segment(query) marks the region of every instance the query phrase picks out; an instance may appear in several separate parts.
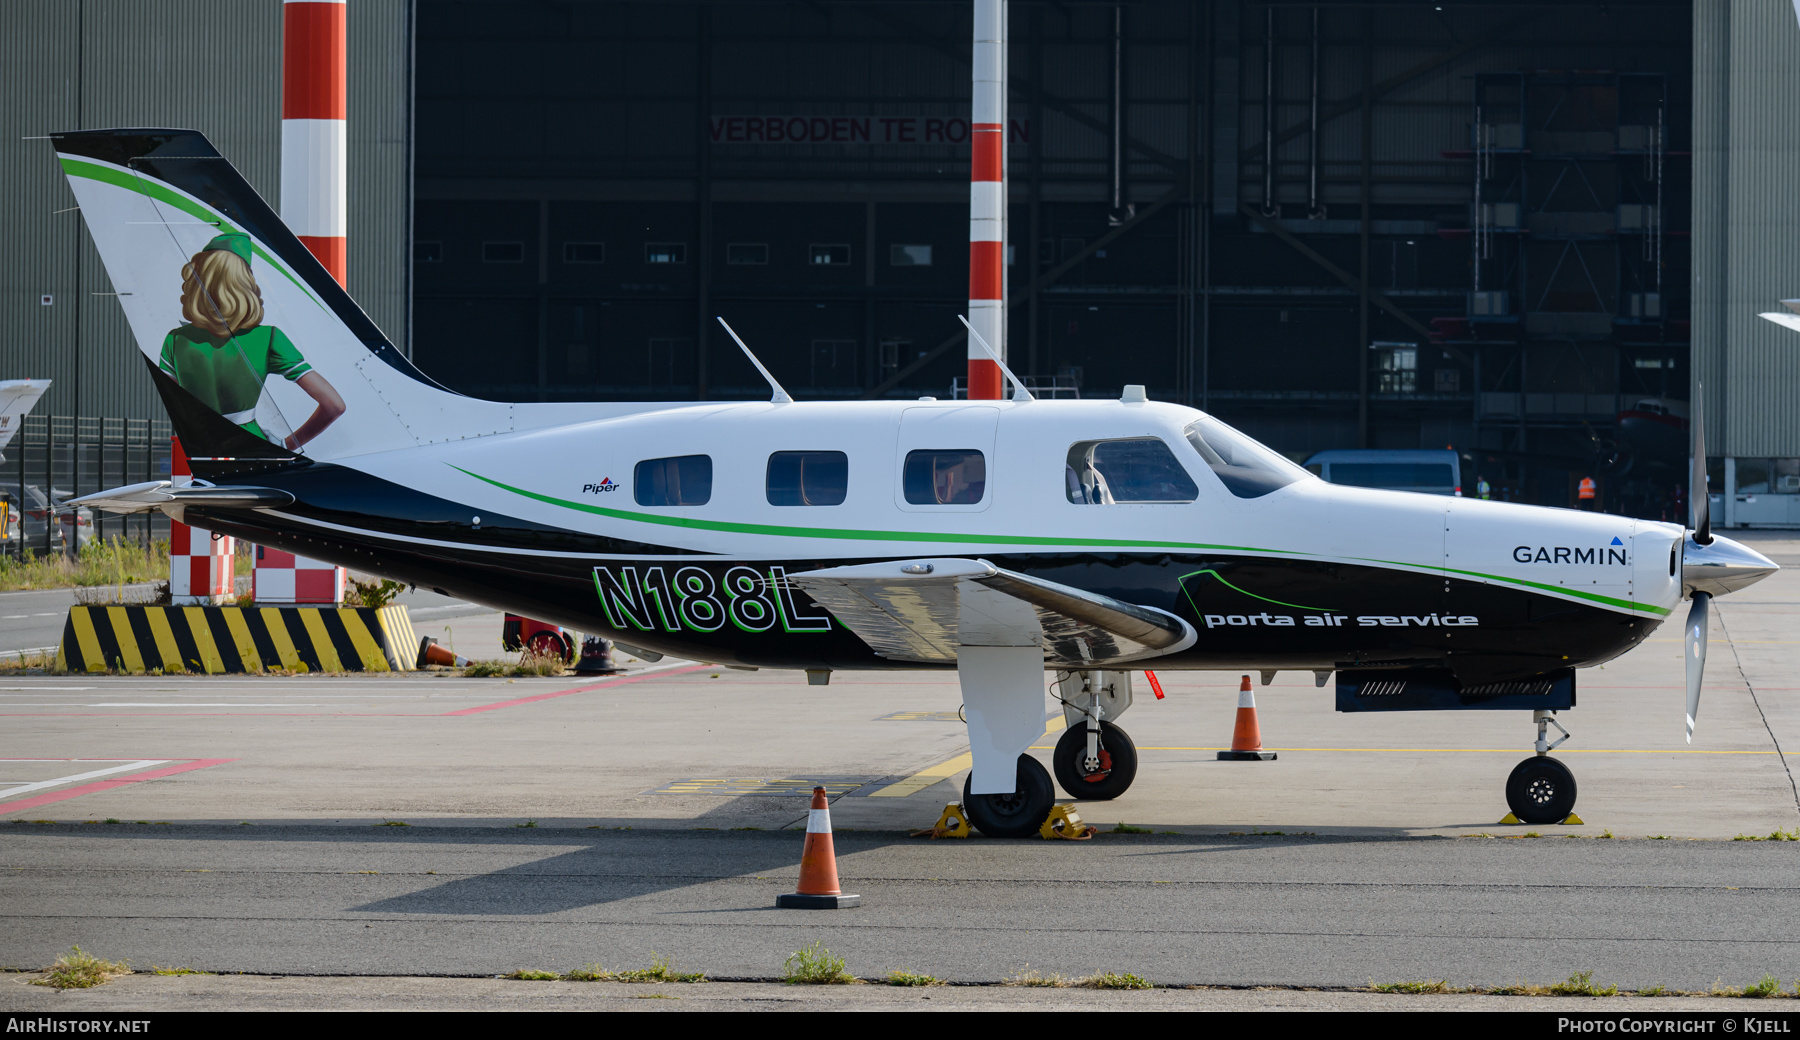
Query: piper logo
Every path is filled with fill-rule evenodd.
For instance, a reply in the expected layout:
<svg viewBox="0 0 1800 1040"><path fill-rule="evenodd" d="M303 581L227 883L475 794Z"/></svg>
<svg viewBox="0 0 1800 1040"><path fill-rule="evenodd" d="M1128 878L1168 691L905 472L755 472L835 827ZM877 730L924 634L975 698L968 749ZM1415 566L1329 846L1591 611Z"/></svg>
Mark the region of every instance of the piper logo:
<svg viewBox="0 0 1800 1040"><path fill-rule="evenodd" d="M614 482L608 477L597 483L585 484L582 489L583 493L599 494L615 491L622 486Z"/></svg>
<svg viewBox="0 0 1800 1040"><path fill-rule="evenodd" d="M1523 563L1626 565L1630 565L1629 554L1620 538L1614 537L1610 546L1598 547L1536 546L1521 545L1514 548L1513 557L1516 562Z"/></svg>

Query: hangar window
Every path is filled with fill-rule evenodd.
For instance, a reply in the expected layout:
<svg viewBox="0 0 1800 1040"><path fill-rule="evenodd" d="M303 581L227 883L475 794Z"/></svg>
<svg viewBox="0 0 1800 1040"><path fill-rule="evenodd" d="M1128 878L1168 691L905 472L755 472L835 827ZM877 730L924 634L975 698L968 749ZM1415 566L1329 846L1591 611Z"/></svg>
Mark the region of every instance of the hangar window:
<svg viewBox="0 0 1800 1040"><path fill-rule="evenodd" d="M573 264L600 264L605 262L605 244L601 242L578 242L570 241L563 244L563 262Z"/></svg>
<svg viewBox="0 0 1800 1040"><path fill-rule="evenodd" d="M684 243L647 243L645 247L645 264L686 264L686 248Z"/></svg>
<svg viewBox="0 0 1800 1040"><path fill-rule="evenodd" d="M442 243L437 241L415 241L413 250L415 263L442 263L443 252Z"/></svg>
<svg viewBox="0 0 1800 1040"><path fill-rule="evenodd" d="M524 243L516 241L483 241L482 246L482 262L496 264L508 263L522 263L524 259Z"/></svg>
<svg viewBox="0 0 1800 1040"><path fill-rule="evenodd" d="M979 450L971 449L912 450L906 456L903 472L903 493L907 503L917 505L971 505L980 503L985 493L985 457Z"/></svg>
<svg viewBox="0 0 1800 1040"><path fill-rule="evenodd" d="M843 504L847 494L848 463L846 454L839 451L784 451L771 454L767 467L766 496L769 504L779 506L833 506Z"/></svg>
<svg viewBox="0 0 1800 1040"><path fill-rule="evenodd" d="M706 455L690 455L641 461L634 468L633 486L635 501L641 506L697 506L706 504L710 500L713 472L712 459Z"/></svg>
<svg viewBox="0 0 1800 1040"><path fill-rule="evenodd" d="M768 261L768 247L766 243L728 243L726 247L726 261L727 265L752 266L766 265Z"/></svg>
<svg viewBox="0 0 1800 1040"><path fill-rule="evenodd" d="M928 244L890 244L890 266L933 266L932 246Z"/></svg>
<svg viewBox="0 0 1800 1040"><path fill-rule="evenodd" d="M851 258L850 246L846 244L810 244L808 250L809 264L817 266L844 266L850 264Z"/></svg>
<svg viewBox="0 0 1800 1040"><path fill-rule="evenodd" d="M1185 430L1186 439L1235 497L1248 499L1259 497L1309 475L1305 469L1233 428L1209 416L1190 424Z"/></svg>
<svg viewBox="0 0 1800 1040"><path fill-rule="evenodd" d="M1161 439L1150 437L1075 443L1069 451L1065 471L1066 496L1070 502L1081 504L1179 503L1194 501L1198 496L1198 486Z"/></svg>

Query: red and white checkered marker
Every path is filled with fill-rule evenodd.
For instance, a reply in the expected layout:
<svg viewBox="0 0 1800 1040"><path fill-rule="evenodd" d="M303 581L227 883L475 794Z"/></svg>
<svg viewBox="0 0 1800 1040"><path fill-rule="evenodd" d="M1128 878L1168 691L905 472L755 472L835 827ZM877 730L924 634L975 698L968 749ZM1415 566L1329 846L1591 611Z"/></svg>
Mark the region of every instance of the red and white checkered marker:
<svg viewBox="0 0 1800 1040"><path fill-rule="evenodd" d="M235 539L219 535L171 519L170 558L170 594L173 605L217 605L228 601L234 592L234 565ZM191 485L192 477L187 458L177 439L172 442L171 479L175 486Z"/></svg>
<svg viewBox="0 0 1800 1040"><path fill-rule="evenodd" d="M341 604L345 592L347 573L346 568L258 545L255 555L253 597L258 604Z"/></svg>

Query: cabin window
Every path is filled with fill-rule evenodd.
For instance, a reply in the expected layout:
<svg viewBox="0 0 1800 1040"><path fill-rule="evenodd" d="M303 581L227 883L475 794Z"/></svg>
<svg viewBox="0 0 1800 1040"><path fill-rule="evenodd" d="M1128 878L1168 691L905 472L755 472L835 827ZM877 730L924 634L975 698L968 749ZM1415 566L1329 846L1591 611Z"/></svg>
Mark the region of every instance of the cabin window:
<svg viewBox="0 0 1800 1040"><path fill-rule="evenodd" d="M1070 448L1065 469L1065 489L1069 502L1080 504L1181 503L1197 500L1199 488L1164 441L1154 437L1080 442Z"/></svg>
<svg viewBox="0 0 1800 1040"><path fill-rule="evenodd" d="M768 462L766 480L766 496L769 504L777 506L833 506L843 504L847 494L848 465L846 453L837 451L785 451L772 453Z"/></svg>
<svg viewBox="0 0 1800 1040"><path fill-rule="evenodd" d="M1196 421L1184 429L1186 439L1234 496L1247 499L1259 497L1308 476L1306 471L1293 462L1231 427L1209 416Z"/></svg>
<svg viewBox="0 0 1800 1040"><path fill-rule="evenodd" d="M985 491L986 475L985 456L976 449L933 449L910 451L906 456L903 473L903 493L907 503L917 505L973 505L981 502Z"/></svg>
<svg viewBox="0 0 1800 1040"><path fill-rule="evenodd" d="M713 465L709 455L689 455L641 461L635 467L633 485L635 500L640 506L699 506L709 502L712 487Z"/></svg>

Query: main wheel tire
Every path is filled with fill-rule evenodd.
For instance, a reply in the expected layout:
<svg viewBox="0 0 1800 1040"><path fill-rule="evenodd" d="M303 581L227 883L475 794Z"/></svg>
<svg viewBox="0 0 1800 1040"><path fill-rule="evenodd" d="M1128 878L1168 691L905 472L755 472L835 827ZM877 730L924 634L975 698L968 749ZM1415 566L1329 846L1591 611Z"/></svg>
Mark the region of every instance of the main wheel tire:
<svg viewBox="0 0 1800 1040"><path fill-rule="evenodd" d="M1025 838L1037 834L1055 804L1055 790L1049 774L1042 765L1029 755L1021 754L1018 762L1014 793L973 795L970 791L972 776L964 781L963 806L970 823L989 838Z"/></svg>
<svg viewBox="0 0 1800 1040"><path fill-rule="evenodd" d="M1087 732L1084 722L1066 729L1055 748L1053 762L1057 781L1069 795L1076 799L1109 800L1124 794L1135 778L1138 762L1136 747L1124 730L1110 722L1102 721L1100 725L1100 770L1089 774L1084 767L1087 749Z"/></svg>
<svg viewBox="0 0 1800 1040"><path fill-rule="evenodd" d="M570 656L568 647L560 635L548 631L541 631L531 636L526 648L533 654L542 657L559 659L567 663Z"/></svg>
<svg viewBox="0 0 1800 1040"><path fill-rule="evenodd" d="M1512 813L1521 821L1528 824L1552 824L1561 822L1573 812L1577 796L1576 780L1568 767L1558 760L1544 756L1534 756L1518 763L1506 782L1506 798Z"/></svg>

